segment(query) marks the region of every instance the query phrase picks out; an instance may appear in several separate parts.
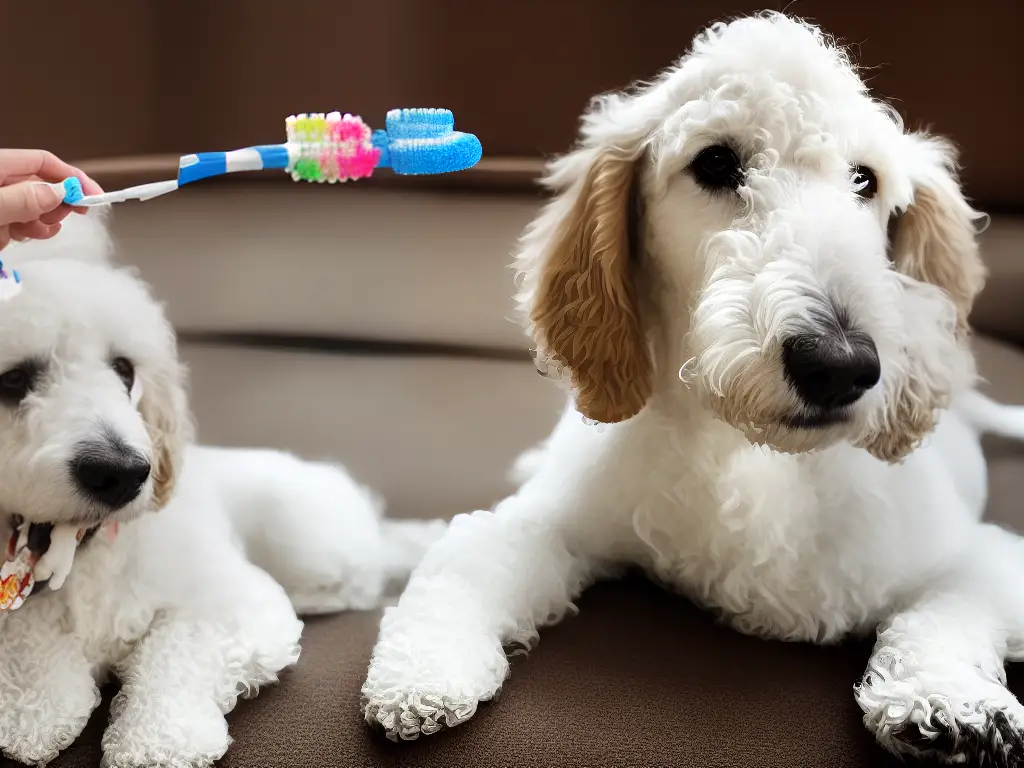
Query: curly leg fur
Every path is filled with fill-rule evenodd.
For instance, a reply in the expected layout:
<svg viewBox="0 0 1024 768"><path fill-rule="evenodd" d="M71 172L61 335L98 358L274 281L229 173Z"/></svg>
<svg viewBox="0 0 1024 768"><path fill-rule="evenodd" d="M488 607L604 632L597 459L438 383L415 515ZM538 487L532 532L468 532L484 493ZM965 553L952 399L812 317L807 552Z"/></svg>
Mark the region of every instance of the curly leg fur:
<svg viewBox="0 0 1024 768"><path fill-rule="evenodd" d="M42 765L52 760L78 737L100 700L100 695L92 676L92 669L77 638L62 630L59 613L51 611L45 622L15 613L0 617L0 747L6 757L25 764Z"/></svg>

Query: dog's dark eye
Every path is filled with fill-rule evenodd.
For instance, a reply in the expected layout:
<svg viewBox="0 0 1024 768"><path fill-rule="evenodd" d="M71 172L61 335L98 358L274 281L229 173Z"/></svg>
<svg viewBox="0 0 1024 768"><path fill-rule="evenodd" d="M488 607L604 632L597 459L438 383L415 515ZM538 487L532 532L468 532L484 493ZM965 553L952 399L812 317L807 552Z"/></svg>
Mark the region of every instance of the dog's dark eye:
<svg viewBox="0 0 1024 768"><path fill-rule="evenodd" d="M878 181L874 172L869 168L865 166L856 166L853 172L853 177L852 181L854 189L858 195L866 199L871 199L877 194L878 188Z"/></svg>
<svg viewBox="0 0 1024 768"><path fill-rule="evenodd" d="M131 362L126 358L122 356L117 356L111 362L111 367L123 382L127 390L130 392L135 380L135 369Z"/></svg>
<svg viewBox="0 0 1024 768"><path fill-rule="evenodd" d="M5 404L13 406L22 402L32 389L39 375L40 368L37 364L25 362L0 374L0 400Z"/></svg>
<svg viewBox="0 0 1024 768"><path fill-rule="evenodd" d="M691 164L691 171L700 186L710 191L717 191L727 189L734 190L738 188L744 179L745 174L738 156L731 148L723 145L714 145L701 150Z"/></svg>

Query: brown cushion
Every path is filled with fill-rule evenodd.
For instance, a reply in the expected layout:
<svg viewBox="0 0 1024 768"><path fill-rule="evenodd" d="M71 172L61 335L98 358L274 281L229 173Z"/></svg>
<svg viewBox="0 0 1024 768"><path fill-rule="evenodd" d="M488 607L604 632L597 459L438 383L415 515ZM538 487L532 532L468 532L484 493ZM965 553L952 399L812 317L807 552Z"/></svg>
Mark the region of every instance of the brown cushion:
<svg viewBox="0 0 1024 768"><path fill-rule="evenodd" d="M536 194L494 195L390 190L340 186L237 182L198 187L134 206L114 206L111 226L122 258L136 266L168 304L169 315L180 332L251 332L435 343L527 349L528 340L518 325L511 322L513 279L510 254L521 232L541 206Z"/></svg>
<svg viewBox="0 0 1024 768"><path fill-rule="evenodd" d="M985 288L975 303L971 318L975 327L987 334L1024 344L1024 312L1021 308L1021 298L1024 294L1024 217L1018 216L993 217L991 226L980 237L981 254L990 272Z"/></svg>
<svg viewBox="0 0 1024 768"><path fill-rule="evenodd" d="M831 648L764 642L716 625L713 618L638 578L592 588L580 602L581 615L544 632L537 650L513 663L513 674L497 700L460 728L411 743L392 744L369 730L358 711L359 692L377 629L378 613L348 614L308 622L300 665L253 701L243 702L229 718L236 741L220 765L229 768L306 768L320 766L477 768L504 765L526 768L674 765L770 768L789 766L889 768L898 764L885 758L860 723L851 688L863 670L870 647L863 643ZM85 735L52 765L56 768L96 768L105 713L96 713Z"/></svg>
<svg viewBox="0 0 1024 768"><path fill-rule="evenodd" d="M221 445L274 446L308 457L342 460L359 480L374 487L387 500L390 513L396 516L433 517L488 507L512 490L505 476L517 454L544 438L554 425L564 400L558 389L538 375L529 359L511 361L434 356L337 354L185 344L182 355L192 370L192 402L202 442Z"/></svg>
<svg viewBox="0 0 1024 768"><path fill-rule="evenodd" d="M736 634L686 602L636 577L590 589L580 602L581 614L543 632L540 645L528 658L514 660L512 676L497 700L460 728L413 743L394 745L369 731L358 711L359 690L377 634L378 612L345 614L307 622L300 665L255 700L241 703L229 719L236 742L221 765L231 768L302 768L331 765L439 767L506 765L530 767L691 765L748 768L787 766L890 768L901 764L881 752L863 726L851 692L866 663L871 641L852 642L832 648L764 641ZM993 497L989 517L1024 529L1024 514L1018 501L1024 493L1024 448L1010 443L991 443ZM977 343L981 368L994 394L1011 402L1024 402L1024 353L981 338ZM98 741L106 722L106 710L96 713L85 735L53 765L62 768L94 768L99 760ZM1011 666L1011 689L1024 695L1024 677Z"/></svg>
<svg viewBox="0 0 1024 768"><path fill-rule="evenodd" d="M1024 533L1024 444L1003 438L987 436L983 441L988 459L989 489L988 519ZM1024 405L1024 353L1018 348L984 338L978 338L975 342L980 372L987 380L980 389L1001 402Z"/></svg>

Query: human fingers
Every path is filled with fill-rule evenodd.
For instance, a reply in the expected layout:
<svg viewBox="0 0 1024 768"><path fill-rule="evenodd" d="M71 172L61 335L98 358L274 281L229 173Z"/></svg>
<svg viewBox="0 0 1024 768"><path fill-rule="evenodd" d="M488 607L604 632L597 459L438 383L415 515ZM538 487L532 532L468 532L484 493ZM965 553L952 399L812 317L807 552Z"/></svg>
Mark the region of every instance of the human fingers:
<svg viewBox="0 0 1024 768"><path fill-rule="evenodd" d="M49 182L58 182L70 176L85 176L79 170L61 160L52 153L45 150L21 149L0 149L0 179L6 180L10 177L34 176Z"/></svg>
<svg viewBox="0 0 1024 768"><path fill-rule="evenodd" d="M22 182L12 186L0 187L0 226L38 220L43 214L51 212L63 203L63 194L50 185L37 182Z"/></svg>

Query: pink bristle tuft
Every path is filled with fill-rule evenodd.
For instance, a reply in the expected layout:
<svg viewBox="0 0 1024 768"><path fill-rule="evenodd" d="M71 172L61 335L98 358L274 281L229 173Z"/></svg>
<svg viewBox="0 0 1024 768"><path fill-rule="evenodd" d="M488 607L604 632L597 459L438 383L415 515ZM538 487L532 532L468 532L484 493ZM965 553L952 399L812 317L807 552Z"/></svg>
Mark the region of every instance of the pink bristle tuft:
<svg viewBox="0 0 1024 768"><path fill-rule="evenodd" d="M361 144L348 151L339 151L337 158L338 173L344 179L354 180L371 176L379 159L381 150L371 145L367 146Z"/></svg>
<svg viewBox="0 0 1024 768"><path fill-rule="evenodd" d="M334 126L335 132L335 140L342 142L363 142L369 140L370 136L370 128L357 116L347 114Z"/></svg>
<svg viewBox="0 0 1024 768"><path fill-rule="evenodd" d="M371 130L359 116L346 114L342 117L333 112L329 130L330 138L335 155L335 167L339 179L345 181L368 177L372 174L380 155L380 150L371 144Z"/></svg>
<svg viewBox="0 0 1024 768"><path fill-rule="evenodd" d="M337 112L327 114L303 115L286 120L289 140L302 144L299 149L300 160L295 163L293 178L309 181L333 183L366 178L373 174L381 155L381 150L373 145L371 129L359 116Z"/></svg>

